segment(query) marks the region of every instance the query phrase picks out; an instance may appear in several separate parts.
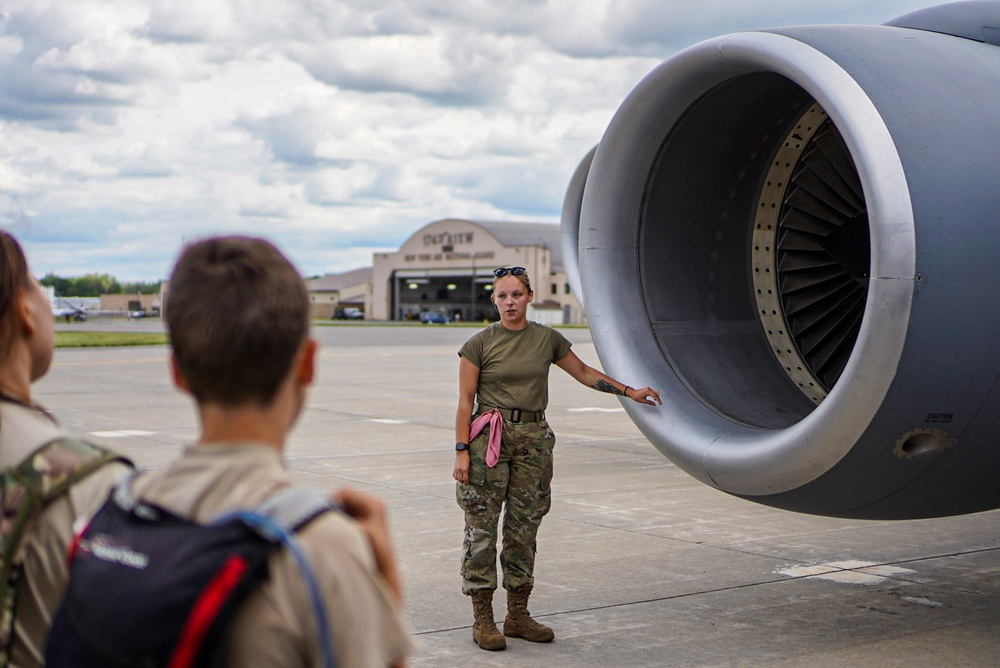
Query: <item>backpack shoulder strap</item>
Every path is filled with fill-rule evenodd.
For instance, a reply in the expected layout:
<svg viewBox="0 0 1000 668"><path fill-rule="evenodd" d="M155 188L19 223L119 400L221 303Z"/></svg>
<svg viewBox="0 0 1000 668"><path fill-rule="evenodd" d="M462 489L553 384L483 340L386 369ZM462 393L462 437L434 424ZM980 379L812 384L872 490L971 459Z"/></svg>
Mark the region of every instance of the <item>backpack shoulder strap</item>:
<svg viewBox="0 0 1000 668"><path fill-rule="evenodd" d="M41 446L14 468L9 470L10 476L9 480L21 486L29 497L43 506L63 494L74 484L112 461L120 461L132 467L132 462L123 456L78 438L69 436L61 436Z"/></svg>
<svg viewBox="0 0 1000 668"><path fill-rule="evenodd" d="M262 516L269 518L287 531L296 532L318 516L330 510L340 510L339 506L328 497L314 490L299 486L292 486L268 498L257 507L254 512Z"/></svg>
<svg viewBox="0 0 1000 668"><path fill-rule="evenodd" d="M0 579L0 591L7 585L12 568L20 562L19 548L30 521L39 510L61 496L73 485L112 461L120 461L132 465L127 458L77 438L64 436L42 445L16 467L0 472L0 494L2 498L4 521L14 516L9 530L0 535L3 544L2 549L3 570Z"/></svg>
<svg viewBox="0 0 1000 668"><path fill-rule="evenodd" d="M0 531L0 634L0 666L7 665L17 597L17 585L23 565L22 542L34 518L40 510L67 492L72 485L85 478L112 461L121 461L131 465L130 461L117 454L75 437L62 436L42 445L15 467L0 471L0 502L2 506L3 520Z"/></svg>
<svg viewBox="0 0 1000 668"><path fill-rule="evenodd" d="M336 664L333 640L329 632L329 624L322 593L314 572L294 534L314 519L329 511L344 511L341 507L328 497L308 488L292 486L268 498L254 510L235 513L216 520L220 522L236 517L252 527L267 539L279 543L286 548L296 561L311 602L318 632L320 657L324 668L334 668Z"/></svg>

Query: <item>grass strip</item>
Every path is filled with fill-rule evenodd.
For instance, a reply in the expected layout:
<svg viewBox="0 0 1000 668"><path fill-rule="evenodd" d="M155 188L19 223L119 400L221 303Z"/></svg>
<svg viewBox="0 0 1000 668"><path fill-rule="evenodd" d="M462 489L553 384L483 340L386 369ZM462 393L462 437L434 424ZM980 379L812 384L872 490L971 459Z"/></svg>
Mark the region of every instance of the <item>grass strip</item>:
<svg viewBox="0 0 1000 668"><path fill-rule="evenodd" d="M132 346L164 345L168 343L168 337L165 333L147 332L95 332L73 331L56 331L55 336L55 348L93 347L109 347Z"/></svg>

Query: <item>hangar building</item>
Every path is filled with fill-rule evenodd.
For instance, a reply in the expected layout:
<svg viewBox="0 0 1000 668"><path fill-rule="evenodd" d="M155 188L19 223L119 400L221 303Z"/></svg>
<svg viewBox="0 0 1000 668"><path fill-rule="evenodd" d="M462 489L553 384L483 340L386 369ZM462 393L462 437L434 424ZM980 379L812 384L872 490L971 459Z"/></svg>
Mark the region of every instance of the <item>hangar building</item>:
<svg viewBox="0 0 1000 668"><path fill-rule="evenodd" d="M306 280L310 301L311 317L327 319L336 316L337 311L347 307L355 307L363 310L370 298L370 291L372 270L370 266L346 272Z"/></svg>
<svg viewBox="0 0 1000 668"><path fill-rule="evenodd" d="M535 294L527 318L547 324L583 323L582 308L567 284L562 256L559 224L543 223L480 221L450 218L433 222L416 231L395 253L374 253L370 303L366 304L366 318L378 320L416 319L423 311L441 311L454 320L494 320L498 317L490 299L494 277L493 270L498 267L521 266L526 267Z"/></svg>

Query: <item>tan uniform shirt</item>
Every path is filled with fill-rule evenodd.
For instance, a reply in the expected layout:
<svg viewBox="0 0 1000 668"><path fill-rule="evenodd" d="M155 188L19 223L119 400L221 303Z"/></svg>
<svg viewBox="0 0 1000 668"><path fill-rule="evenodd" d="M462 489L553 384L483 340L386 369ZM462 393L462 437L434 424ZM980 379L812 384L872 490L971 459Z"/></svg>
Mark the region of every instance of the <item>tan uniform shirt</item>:
<svg viewBox="0 0 1000 668"><path fill-rule="evenodd" d="M68 493L48 506L37 518L23 542L25 551L24 572L19 585L11 653L11 666L19 668L39 667L43 665L44 648L55 610L62 601L67 581L66 557L76 520L86 521L100 508L116 481L130 469L124 464L116 462L105 466L73 486ZM0 468L15 467L40 446L67 433L43 413L12 403L0 402Z"/></svg>
<svg viewBox="0 0 1000 668"><path fill-rule="evenodd" d="M370 545L355 521L340 513L329 512L312 521L296 535L321 587L328 617L338 668L384 668L409 654L412 644L397 604L377 569ZM139 476L134 488L136 497L203 524L231 511L256 507L261 501L293 483L275 449L248 443L190 447L166 469ZM242 606L230 630L227 666L255 668L321 665L315 619L299 569L288 550L279 550L269 559L270 577Z"/></svg>

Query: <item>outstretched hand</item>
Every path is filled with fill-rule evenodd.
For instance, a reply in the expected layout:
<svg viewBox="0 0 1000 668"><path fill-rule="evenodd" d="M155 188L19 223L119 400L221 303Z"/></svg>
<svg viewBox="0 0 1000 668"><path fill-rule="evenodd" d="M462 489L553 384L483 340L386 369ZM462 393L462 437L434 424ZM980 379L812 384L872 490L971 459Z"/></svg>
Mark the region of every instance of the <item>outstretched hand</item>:
<svg viewBox="0 0 1000 668"><path fill-rule="evenodd" d="M662 405L662 401L657 390L650 387L642 388L629 388L627 394L628 398L638 403L649 405Z"/></svg>
<svg viewBox="0 0 1000 668"><path fill-rule="evenodd" d="M373 495L349 488L342 488L333 494L333 499L341 505L349 516L356 520L367 537L372 547L377 567L398 599L402 601L402 586L392 547L385 508L383 502Z"/></svg>

